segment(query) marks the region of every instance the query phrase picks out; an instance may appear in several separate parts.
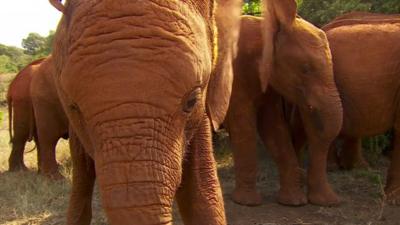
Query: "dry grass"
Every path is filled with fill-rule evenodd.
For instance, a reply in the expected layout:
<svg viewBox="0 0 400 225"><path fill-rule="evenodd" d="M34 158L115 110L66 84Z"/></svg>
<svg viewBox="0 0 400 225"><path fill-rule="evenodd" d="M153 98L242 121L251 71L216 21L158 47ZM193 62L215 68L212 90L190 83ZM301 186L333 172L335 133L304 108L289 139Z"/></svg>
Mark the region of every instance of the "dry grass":
<svg viewBox="0 0 400 225"><path fill-rule="evenodd" d="M30 170L29 172L11 173L6 172L8 165L8 157L10 153L10 149L7 126L7 114L4 107L0 109L5 115L1 123L0 136L0 225L23 225L46 224L50 225L61 224L65 224L65 215L68 204L69 192L71 185L71 166L68 142L64 140L60 140L57 146L57 160L60 165L60 170L65 177L65 180L55 182L48 179L37 174L37 156L36 151L31 152L24 155L26 165ZM93 203L94 213L94 219L92 224L106 224L104 215L102 212L97 193ZM32 149L33 143L29 143L25 149Z"/></svg>
<svg viewBox="0 0 400 225"><path fill-rule="evenodd" d="M65 215L68 204L69 192L71 185L71 166L68 142L64 140L60 140L57 146L57 160L60 165L60 170L65 177L65 180L56 182L50 180L37 174L37 150L24 154L24 160L30 171L28 172L12 173L6 172L8 168L8 158L10 154L11 146L9 143L8 126L8 115L6 106L4 105L7 87L16 74L0 74L0 102L2 102L0 109L0 113L3 117L0 123L0 225L23 225L46 224L50 225L61 224L65 224ZM96 194L93 205L95 218L92 224L106 224L104 215L101 210L100 202ZM34 148L34 143L27 143L26 150Z"/></svg>

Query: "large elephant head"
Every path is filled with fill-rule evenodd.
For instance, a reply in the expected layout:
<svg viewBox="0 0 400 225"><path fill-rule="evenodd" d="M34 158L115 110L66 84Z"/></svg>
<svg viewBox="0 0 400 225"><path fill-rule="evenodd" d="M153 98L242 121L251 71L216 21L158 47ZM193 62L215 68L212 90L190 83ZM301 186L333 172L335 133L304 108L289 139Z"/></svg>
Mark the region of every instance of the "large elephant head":
<svg viewBox="0 0 400 225"><path fill-rule="evenodd" d="M264 16L265 18L263 26L264 43L263 60L261 66L262 75L261 78L262 87L265 91L268 82L281 94L292 103L298 105L311 122L312 128L320 134L329 134L329 138L336 136L340 129L342 118L342 109L340 97L334 79L331 54L328 41L324 32L298 16L297 15L297 6L295 0L264 0Z"/></svg>
<svg viewBox="0 0 400 225"><path fill-rule="evenodd" d="M115 0L67 0L60 10L65 13L56 32L54 55L57 89L64 108L74 130L89 156L94 159L102 200L111 224L170 224L173 198L178 190L183 188L182 179L188 171L182 171L186 164L196 163L194 175L184 179L193 181L189 186L197 191L184 203L205 215L203 220L198 220L193 224L225 224L222 200L213 159L208 154L211 150L210 138L211 124L216 128L223 120L230 95L231 78L212 72L217 68L228 71L222 75L231 76L231 63L236 42L240 9L240 0L221 1L228 11L218 24L230 24L232 34L224 33L225 41L219 41L221 51L217 51L218 36L215 23L216 2L212 0L155 0L137 1ZM208 199L207 205L195 204L197 199ZM189 222L194 213L183 218ZM207 221L208 216L215 217ZM197 153L196 157L189 156Z"/></svg>

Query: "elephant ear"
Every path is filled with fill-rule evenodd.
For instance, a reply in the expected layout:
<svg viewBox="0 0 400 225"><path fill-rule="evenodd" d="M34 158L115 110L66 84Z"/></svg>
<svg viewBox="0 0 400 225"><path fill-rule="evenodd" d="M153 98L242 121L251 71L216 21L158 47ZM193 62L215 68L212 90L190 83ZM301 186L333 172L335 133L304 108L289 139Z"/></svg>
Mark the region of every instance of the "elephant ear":
<svg viewBox="0 0 400 225"><path fill-rule="evenodd" d="M297 15L297 4L295 0L264 0L264 20L262 28L263 30L264 47L263 52L263 58L260 70L260 77L261 87L264 92L268 84L268 80L270 76L273 72L274 58L274 49L276 37L277 33L281 30L289 30L292 28Z"/></svg>
<svg viewBox="0 0 400 225"><path fill-rule="evenodd" d="M62 0L49 0L50 4L58 10L63 13L65 12L65 7L62 3Z"/></svg>
<svg viewBox="0 0 400 225"><path fill-rule="evenodd" d="M216 62L208 84L206 104L207 106L207 113L211 121L212 127L216 131L225 118L228 107L231 94L233 79L233 74L232 63L236 55L240 24L241 4L241 0L219 0L215 13L215 20L218 32L218 54L216 58Z"/></svg>

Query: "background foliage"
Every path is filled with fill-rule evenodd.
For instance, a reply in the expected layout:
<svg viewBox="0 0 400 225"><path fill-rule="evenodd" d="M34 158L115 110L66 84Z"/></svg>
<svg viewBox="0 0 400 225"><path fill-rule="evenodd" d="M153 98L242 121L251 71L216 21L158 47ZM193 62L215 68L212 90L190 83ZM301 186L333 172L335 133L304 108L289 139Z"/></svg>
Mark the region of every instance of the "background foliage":
<svg viewBox="0 0 400 225"><path fill-rule="evenodd" d="M50 54L52 46L52 41L54 37L54 31L50 31L49 35L46 38L36 33L30 33L27 37L22 40L23 49L17 47L0 44L0 73L16 73L26 65L32 61L36 59L41 58Z"/></svg>
<svg viewBox="0 0 400 225"><path fill-rule="evenodd" d="M381 12L379 13L400 13L400 0L297 0L298 4L298 10L300 15L305 19L309 21L318 26L322 26L337 16L347 12L356 11ZM261 15L260 0L246 0L243 9L243 13L249 15Z"/></svg>

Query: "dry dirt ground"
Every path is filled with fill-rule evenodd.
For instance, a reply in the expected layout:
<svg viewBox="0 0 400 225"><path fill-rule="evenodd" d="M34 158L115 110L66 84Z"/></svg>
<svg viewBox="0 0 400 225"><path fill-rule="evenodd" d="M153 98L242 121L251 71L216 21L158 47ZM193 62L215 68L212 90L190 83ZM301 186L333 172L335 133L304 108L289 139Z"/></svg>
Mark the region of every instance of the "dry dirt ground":
<svg viewBox="0 0 400 225"><path fill-rule="evenodd" d="M343 171L337 171L329 173L329 178L335 189L342 196L343 202L339 207L327 208L309 205L301 207L287 207L277 204L274 197L278 187L277 173L275 167L266 154L260 151L260 163L261 167L258 182L259 188L265 197L262 206L254 207L246 207L235 204L229 198L234 186L234 176L229 145L224 143L217 148L216 153L218 161L219 175L222 183L228 220L229 225L314 225L327 224L350 225L391 225L400 224L400 207L387 206L382 200L382 187L385 182L384 177L388 162L383 157L369 170ZM60 141L57 150L57 158L60 165L60 169L67 179L57 182L50 181L36 174L36 151L25 154L25 161L31 171L22 173L7 173L8 163L8 158L10 151L6 107L2 104L0 112L3 116L0 126L0 225L41 224L52 225L65 224L65 213L68 202L68 194L71 184L71 166L67 141ZM97 192L93 202L93 219L92 224L98 225L107 224ZM12 75L0 75L0 90L4 90ZM178 214L175 209L175 225L182 225ZM26 149L27 151L34 146L30 143ZM0 98L4 100L4 91Z"/></svg>

